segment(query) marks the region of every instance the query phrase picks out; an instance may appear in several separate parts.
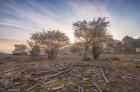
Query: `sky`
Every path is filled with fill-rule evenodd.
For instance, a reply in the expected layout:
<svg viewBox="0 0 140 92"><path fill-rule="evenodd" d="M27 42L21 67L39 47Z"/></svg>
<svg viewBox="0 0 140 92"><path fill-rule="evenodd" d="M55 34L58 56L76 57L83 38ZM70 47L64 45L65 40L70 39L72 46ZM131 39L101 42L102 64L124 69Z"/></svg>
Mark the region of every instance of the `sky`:
<svg viewBox="0 0 140 92"><path fill-rule="evenodd" d="M140 36L140 5L140 0L0 0L0 51L7 52L11 52L14 48L14 44L26 44L26 40L28 40L32 33L37 32L35 31L50 30L57 30L57 29L65 33L70 39L72 43L76 39L74 39L72 23L77 21L84 20L90 21L94 18L101 17L106 17L110 21L110 25L108 29L108 32L113 35L114 39L116 39L121 40L124 36L128 35L133 37L137 37Z"/></svg>

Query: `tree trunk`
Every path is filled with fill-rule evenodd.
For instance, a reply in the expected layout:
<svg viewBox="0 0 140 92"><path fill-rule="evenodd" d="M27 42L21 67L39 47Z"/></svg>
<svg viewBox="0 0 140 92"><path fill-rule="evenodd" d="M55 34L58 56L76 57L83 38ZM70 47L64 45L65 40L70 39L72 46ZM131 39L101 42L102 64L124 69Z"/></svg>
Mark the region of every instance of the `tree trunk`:
<svg viewBox="0 0 140 92"><path fill-rule="evenodd" d="M98 59L101 53L100 47L92 47L92 49L93 59Z"/></svg>
<svg viewBox="0 0 140 92"><path fill-rule="evenodd" d="M57 57L58 51L55 51L51 50L47 52L48 56L49 59L53 59Z"/></svg>
<svg viewBox="0 0 140 92"><path fill-rule="evenodd" d="M88 45L86 45L85 48L84 52L84 56L83 60L86 60L87 59L87 55Z"/></svg>

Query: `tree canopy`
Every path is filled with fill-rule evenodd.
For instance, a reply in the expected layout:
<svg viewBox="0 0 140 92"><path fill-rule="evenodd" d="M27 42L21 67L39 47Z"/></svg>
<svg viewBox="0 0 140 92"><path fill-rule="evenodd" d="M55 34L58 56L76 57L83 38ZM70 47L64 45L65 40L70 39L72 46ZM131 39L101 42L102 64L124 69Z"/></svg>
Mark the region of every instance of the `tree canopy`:
<svg viewBox="0 0 140 92"><path fill-rule="evenodd" d="M22 44L18 45L17 44L14 46L15 48L13 52L14 55L27 55L28 53L28 47L26 45Z"/></svg>
<svg viewBox="0 0 140 92"><path fill-rule="evenodd" d="M48 58L52 58L56 57L59 50L60 49L64 46L68 44L69 42L69 38L64 34L66 33L63 33L58 30L48 30L50 31L46 31L33 33L31 37L30 37L32 44L35 44L42 48L45 54L46 53L48 56Z"/></svg>
<svg viewBox="0 0 140 92"><path fill-rule="evenodd" d="M99 56L101 52L101 47L103 47L108 40L112 39L112 36L107 32L107 28L109 25L109 21L106 20L106 17L99 17L96 19L97 18L93 18L93 20L89 21L84 20L82 21L78 21L74 23L73 24L74 30L74 34L77 39L82 40L85 44L85 51L84 58L86 58L87 50L90 46L92 48L93 56L94 59L97 59Z"/></svg>

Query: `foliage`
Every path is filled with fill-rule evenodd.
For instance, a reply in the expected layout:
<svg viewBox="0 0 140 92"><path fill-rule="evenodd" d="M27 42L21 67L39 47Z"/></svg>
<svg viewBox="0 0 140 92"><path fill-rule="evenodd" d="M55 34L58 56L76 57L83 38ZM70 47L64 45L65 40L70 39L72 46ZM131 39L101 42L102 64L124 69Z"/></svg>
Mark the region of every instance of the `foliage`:
<svg viewBox="0 0 140 92"><path fill-rule="evenodd" d="M98 17L97 19L94 18L93 20L88 22L86 20L80 21L76 21L78 22L73 23L74 29L74 34L77 39L82 40L85 45L83 46L85 47L84 51L85 55L84 53L84 59L87 58L87 51L90 46L92 49L93 58L96 59L98 58L101 53L102 50L100 49L104 47L102 46L105 46L110 39L112 39L112 36L107 33L107 28L109 25L109 21L106 21L106 17L100 18L102 17Z"/></svg>
<svg viewBox="0 0 140 92"><path fill-rule="evenodd" d="M91 39L89 34L90 34L88 23L86 20L82 20L84 21L78 21L74 23L73 24L74 30L74 34L76 38L83 42L84 46L84 56L83 60L85 60L87 57L87 50L88 50Z"/></svg>
<svg viewBox="0 0 140 92"><path fill-rule="evenodd" d="M70 51L71 53L81 55L79 56L83 55L84 48L83 47L83 43L81 42L77 42L73 43L70 49Z"/></svg>
<svg viewBox="0 0 140 92"><path fill-rule="evenodd" d="M110 22L106 21L106 17L100 18L102 17L98 17L98 19L95 19L95 18L91 21L89 23L89 29L90 27L89 31L90 29L91 45L93 54L93 58L96 59L98 58L101 53L101 47L102 49L106 42L107 42L111 39L112 39L111 35L108 34L107 31L106 32L108 25L109 27L109 23Z"/></svg>
<svg viewBox="0 0 140 92"><path fill-rule="evenodd" d="M26 45L22 44L20 45L15 45L15 48L13 52L13 55L27 55L28 53L28 47Z"/></svg>
<svg viewBox="0 0 140 92"><path fill-rule="evenodd" d="M41 49L38 44L32 41L29 41L27 40L30 50L30 55L33 56L39 56L41 53Z"/></svg>
<svg viewBox="0 0 140 92"><path fill-rule="evenodd" d="M126 53L135 53L135 48L140 48L140 39L135 39L129 36L126 36L122 39L124 51Z"/></svg>
<svg viewBox="0 0 140 92"><path fill-rule="evenodd" d="M33 46L32 50L30 52L31 55L34 56L39 56L40 54L40 47L38 45L34 45L36 46Z"/></svg>
<svg viewBox="0 0 140 92"><path fill-rule="evenodd" d="M33 34L32 33L31 39L32 43L36 44L37 45L41 48L43 49L44 53L46 53L48 56L48 58L51 58L49 59L54 58L57 56L58 52L62 47L67 45L69 43L69 39L68 38L65 34L66 33L63 33L57 30L52 30L50 31L37 32Z"/></svg>

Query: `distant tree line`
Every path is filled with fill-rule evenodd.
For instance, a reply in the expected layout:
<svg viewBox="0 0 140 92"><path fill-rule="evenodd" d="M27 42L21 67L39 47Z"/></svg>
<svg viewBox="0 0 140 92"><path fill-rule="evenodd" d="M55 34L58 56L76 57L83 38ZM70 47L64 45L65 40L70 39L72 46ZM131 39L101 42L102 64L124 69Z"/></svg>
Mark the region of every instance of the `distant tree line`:
<svg viewBox="0 0 140 92"><path fill-rule="evenodd" d="M120 53L131 54L136 53L136 48L140 48L140 38L135 39L129 36L125 36L121 41L114 41L113 45L114 44L113 46L112 44L112 48L114 48L114 52L117 52L117 50L119 54Z"/></svg>

